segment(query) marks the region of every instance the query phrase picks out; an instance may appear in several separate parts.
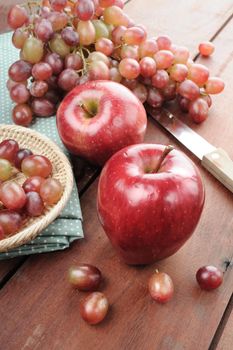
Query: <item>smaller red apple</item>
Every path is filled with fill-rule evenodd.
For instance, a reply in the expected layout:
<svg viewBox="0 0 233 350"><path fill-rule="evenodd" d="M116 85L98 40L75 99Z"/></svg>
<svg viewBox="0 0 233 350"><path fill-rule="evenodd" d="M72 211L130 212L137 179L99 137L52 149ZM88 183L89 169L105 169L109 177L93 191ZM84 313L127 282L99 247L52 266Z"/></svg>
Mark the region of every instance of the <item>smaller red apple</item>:
<svg viewBox="0 0 233 350"><path fill-rule="evenodd" d="M57 114L57 125L60 136L64 144L70 152L84 158L97 165L103 165L115 152L124 147L132 144L141 143L144 138L147 122L147 118L145 110L142 104L134 94L129 89L122 85L111 81L90 81L75 88L66 96L60 105Z"/></svg>

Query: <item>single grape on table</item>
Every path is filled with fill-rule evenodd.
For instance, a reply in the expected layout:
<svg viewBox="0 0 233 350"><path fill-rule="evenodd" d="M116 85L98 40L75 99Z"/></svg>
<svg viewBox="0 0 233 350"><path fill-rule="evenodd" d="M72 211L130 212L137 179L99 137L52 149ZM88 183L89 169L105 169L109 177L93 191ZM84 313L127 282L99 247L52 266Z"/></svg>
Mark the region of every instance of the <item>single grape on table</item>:
<svg viewBox="0 0 233 350"><path fill-rule="evenodd" d="M17 125L29 126L34 117L48 117L55 114L58 104L71 89L90 80L111 80L126 85L141 101L149 104L154 107L161 107L165 101L176 100L182 111L188 112L192 120L197 123L206 120L211 103L209 95L221 93L224 88L224 83L220 77L212 77L206 66L193 62L187 47L174 44L168 34L150 38L145 27L134 22L124 11L124 0L57 0L37 1L29 0L30 6L22 5L16 5L11 8L8 17L8 23L13 30L12 43L19 51L20 59L11 65L9 69L9 79L7 85L12 100L17 104L12 110L12 119ZM210 42L201 42L198 48L201 55L208 57L214 52L214 45ZM139 87L130 83L125 84L126 80L137 80ZM206 100L208 106L207 110L202 100Z"/></svg>

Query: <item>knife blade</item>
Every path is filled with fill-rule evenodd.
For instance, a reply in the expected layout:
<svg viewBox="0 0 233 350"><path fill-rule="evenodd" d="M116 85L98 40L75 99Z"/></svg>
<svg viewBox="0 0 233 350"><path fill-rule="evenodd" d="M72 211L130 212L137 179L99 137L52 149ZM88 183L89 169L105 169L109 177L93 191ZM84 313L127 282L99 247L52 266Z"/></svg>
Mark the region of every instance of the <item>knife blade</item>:
<svg viewBox="0 0 233 350"><path fill-rule="evenodd" d="M147 105L147 111L150 116L160 125L167 131L172 135L183 145L197 157L201 160L202 166L207 170L227 188L233 193L233 162L228 155L223 149L215 147L208 142L176 117L172 113L165 109L159 110L159 111Z"/></svg>

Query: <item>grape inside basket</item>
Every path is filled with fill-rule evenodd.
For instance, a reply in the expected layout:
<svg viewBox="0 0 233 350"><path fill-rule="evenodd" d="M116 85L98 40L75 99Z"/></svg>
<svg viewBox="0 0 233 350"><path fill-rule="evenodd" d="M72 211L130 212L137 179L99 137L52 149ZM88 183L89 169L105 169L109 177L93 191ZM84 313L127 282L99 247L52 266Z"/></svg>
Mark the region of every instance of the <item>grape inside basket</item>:
<svg viewBox="0 0 233 350"><path fill-rule="evenodd" d="M62 152L56 144L46 137L32 130L17 126L11 125L0 125L0 142L6 139L15 139L19 144L20 148L28 148L35 154L44 155L51 161L53 168L52 177L60 181L63 188L63 192L61 198L55 205L47 207L41 216L27 219L20 231L4 239L0 240L0 252L4 252L22 245L33 239L52 222L57 218L66 204L70 196L73 186L73 175L71 166L66 156ZM8 181L15 181L22 184L26 178L20 171L12 178Z"/></svg>

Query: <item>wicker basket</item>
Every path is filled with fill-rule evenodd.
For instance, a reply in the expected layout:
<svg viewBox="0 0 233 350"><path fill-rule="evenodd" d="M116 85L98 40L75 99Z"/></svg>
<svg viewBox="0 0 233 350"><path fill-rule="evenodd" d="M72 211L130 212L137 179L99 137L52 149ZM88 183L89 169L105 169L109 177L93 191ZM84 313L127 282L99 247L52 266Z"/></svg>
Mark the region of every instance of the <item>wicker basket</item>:
<svg viewBox="0 0 233 350"><path fill-rule="evenodd" d="M69 199L73 185L73 175L71 166L67 158L55 144L46 137L30 129L12 125L0 125L0 142L4 139L8 139L10 138L16 140L19 144L21 148L28 148L35 154L43 155L49 158L53 166L53 174L52 176L60 181L63 187L63 193L61 198L57 204L46 208L44 214L39 217L34 218L30 218L19 232L11 236L0 241L0 252L4 252L10 249L20 246L33 239L54 220L60 213ZM25 178L22 173L17 173L13 180L21 184L24 182Z"/></svg>

